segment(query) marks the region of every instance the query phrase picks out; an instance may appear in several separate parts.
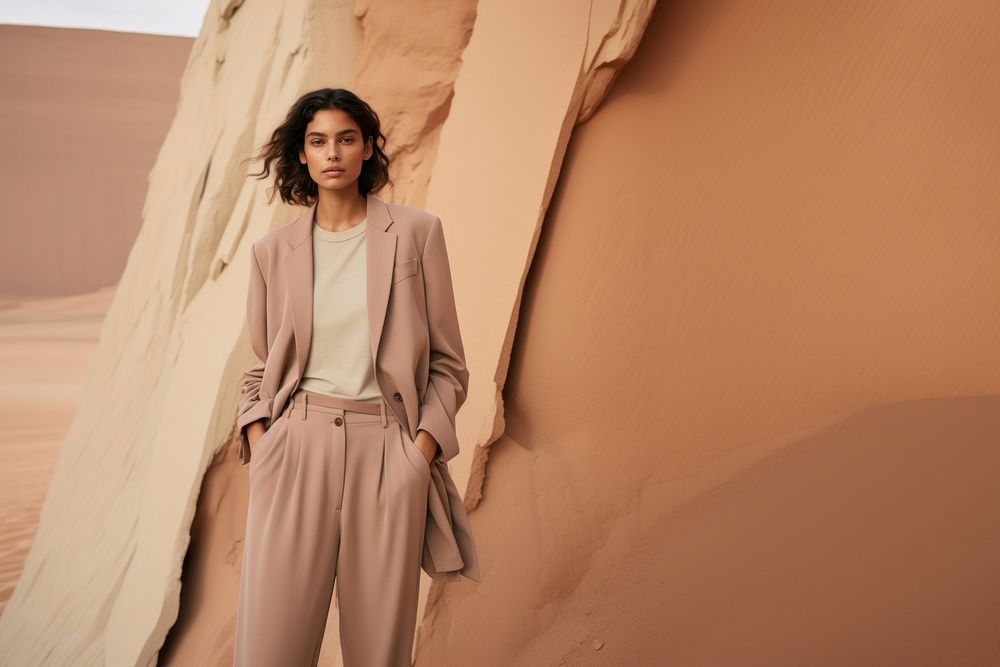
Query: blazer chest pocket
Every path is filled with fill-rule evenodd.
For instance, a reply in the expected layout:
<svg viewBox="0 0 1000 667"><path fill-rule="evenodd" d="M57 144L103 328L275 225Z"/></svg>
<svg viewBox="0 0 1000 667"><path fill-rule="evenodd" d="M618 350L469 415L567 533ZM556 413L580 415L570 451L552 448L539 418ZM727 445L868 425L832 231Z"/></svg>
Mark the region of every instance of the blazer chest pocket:
<svg viewBox="0 0 1000 667"><path fill-rule="evenodd" d="M417 275L419 270L419 258L414 258L403 262L394 266L393 273L392 283L396 284Z"/></svg>

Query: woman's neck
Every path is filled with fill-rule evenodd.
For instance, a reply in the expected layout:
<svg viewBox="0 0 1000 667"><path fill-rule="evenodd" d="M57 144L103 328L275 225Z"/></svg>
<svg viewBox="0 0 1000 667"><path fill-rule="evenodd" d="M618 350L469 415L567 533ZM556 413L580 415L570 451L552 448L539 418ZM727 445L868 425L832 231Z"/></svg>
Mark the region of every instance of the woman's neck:
<svg viewBox="0 0 1000 667"><path fill-rule="evenodd" d="M323 229L329 231L343 231L354 227L367 217L367 198L356 191L344 194L337 192L321 190L314 214L314 222Z"/></svg>

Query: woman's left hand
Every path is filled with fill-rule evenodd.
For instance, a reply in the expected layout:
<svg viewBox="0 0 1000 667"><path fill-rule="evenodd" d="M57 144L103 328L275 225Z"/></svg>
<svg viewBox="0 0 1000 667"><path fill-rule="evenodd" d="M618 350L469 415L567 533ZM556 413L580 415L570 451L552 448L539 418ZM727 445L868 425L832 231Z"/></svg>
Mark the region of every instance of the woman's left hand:
<svg viewBox="0 0 1000 667"><path fill-rule="evenodd" d="M422 430L418 430L416 439L414 443L421 452L429 465L431 465L438 449L438 443L429 432Z"/></svg>

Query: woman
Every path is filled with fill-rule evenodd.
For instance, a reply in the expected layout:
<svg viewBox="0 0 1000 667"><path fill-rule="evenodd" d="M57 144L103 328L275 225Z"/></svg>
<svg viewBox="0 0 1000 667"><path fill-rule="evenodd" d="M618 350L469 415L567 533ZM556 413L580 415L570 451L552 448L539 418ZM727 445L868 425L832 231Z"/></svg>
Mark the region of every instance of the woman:
<svg viewBox="0 0 1000 667"><path fill-rule="evenodd" d="M252 244L247 316L250 344L259 361L243 374L237 421L243 462L249 465L250 488L236 631L235 664L239 667L316 666L335 581L343 659L345 666L410 665L421 567L436 579L479 578L478 559L462 502L445 463L459 452L454 417L466 398L468 378L440 217L418 208L385 202L374 193L390 182L379 118L369 105L345 89L321 89L301 96L259 154L264 160L262 179L275 167L275 187L284 202L309 207L297 220L274 229Z"/></svg>

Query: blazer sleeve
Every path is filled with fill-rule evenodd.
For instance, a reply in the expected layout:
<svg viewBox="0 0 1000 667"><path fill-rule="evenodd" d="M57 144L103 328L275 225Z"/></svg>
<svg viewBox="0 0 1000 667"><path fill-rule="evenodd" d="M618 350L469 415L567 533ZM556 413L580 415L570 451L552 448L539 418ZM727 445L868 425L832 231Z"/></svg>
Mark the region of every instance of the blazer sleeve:
<svg viewBox="0 0 1000 667"><path fill-rule="evenodd" d="M258 261L254 243L252 244L248 286L246 319L250 343L257 360L241 377L237 422L240 436L240 457L244 466L250 461L250 449L246 429L247 425L259 419L270 420L270 401L260 397L260 388L267 355L266 282Z"/></svg>
<svg viewBox="0 0 1000 667"><path fill-rule="evenodd" d="M459 453L459 444L455 427L456 415L467 396L469 377L459 325L445 240L440 217L434 216L422 253L422 262L429 336L429 372L428 383L419 410L417 429L429 432L439 444L440 451L435 457L441 461L448 461Z"/></svg>

